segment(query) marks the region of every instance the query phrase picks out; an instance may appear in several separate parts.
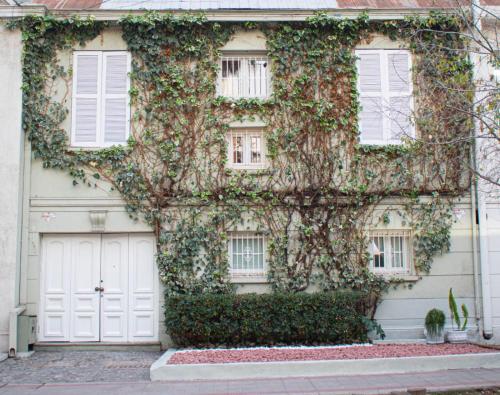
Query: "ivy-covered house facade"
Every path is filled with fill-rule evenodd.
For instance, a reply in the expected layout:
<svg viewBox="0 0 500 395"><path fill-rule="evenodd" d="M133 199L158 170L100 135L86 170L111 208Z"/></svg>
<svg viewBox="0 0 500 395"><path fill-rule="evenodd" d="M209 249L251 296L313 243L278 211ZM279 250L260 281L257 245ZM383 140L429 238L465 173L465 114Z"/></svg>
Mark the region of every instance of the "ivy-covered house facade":
<svg viewBox="0 0 500 395"><path fill-rule="evenodd" d="M2 170L6 186L2 194L3 269L1 273L0 352L24 345L18 317L32 317L36 343L169 343L164 321L164 298L175 294L330 291L346 288L370 293L370 311L390 340L423 338L424 315L433 307L448 311L448 289L470 310L469 336L498 343L500 328L499 202L489 202L488 234L478 235L476 194L469 170L471 148L467 142L475 127L469 116L455 109L467 106L471 98L454 92L471 88L474 67L457 32L463 27L450 11L455 2L382 2L375 8L370 1L301 1L288 5L247 1L239 8L224 0L208 2L131 2L116 0L83 2L38 0L31 4L0 4L0 16L7 24L0 28L1 77ZM489 239L486 265L478 241L481 236ZM450 135L463 143L450 144Z"/></svg>

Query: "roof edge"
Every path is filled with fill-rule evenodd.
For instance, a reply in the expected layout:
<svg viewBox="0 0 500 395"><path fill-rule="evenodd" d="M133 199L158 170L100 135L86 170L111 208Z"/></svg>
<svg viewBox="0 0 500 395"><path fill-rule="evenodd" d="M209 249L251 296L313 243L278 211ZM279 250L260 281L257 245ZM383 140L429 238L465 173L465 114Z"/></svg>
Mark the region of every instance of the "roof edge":
<svg viewBox="0 0 500 395"><path fill-rule="evenodd" d="M48 13L48 8L44 5L31 5L21 6L15 5L17 6L5 5L7 6L0 5L0 18L17 18L26 16L31 15L44 15Z"/></svg>
<svg viewBox="0 0 500 395"><path fill-rule="evenodd" d="M396 8L392 9L336 9L300 10L245 10L244 12L236 10L219 10L215 11L207 10L194 11L178 10L154 10L161 14L187 15L200 14L206 15L208 21L229 22L242 22L246 21L259 22L302 21L315 15L318 11L323 12L330 16L335 17L351 19L357 18L361 14L367 12L370 19L375 20L400 20L412 15L426 16L432 11L440 11L446 13L453 12L449 9L424 8L418 9L411 9ZM71 10L66 9L64 10L50 10L50 13L58 17L63 18L77 15L81 17L92 16L99 20L115 21L127 15L141 15L151 11L149 10L111 10L107 9Z"/></svg>

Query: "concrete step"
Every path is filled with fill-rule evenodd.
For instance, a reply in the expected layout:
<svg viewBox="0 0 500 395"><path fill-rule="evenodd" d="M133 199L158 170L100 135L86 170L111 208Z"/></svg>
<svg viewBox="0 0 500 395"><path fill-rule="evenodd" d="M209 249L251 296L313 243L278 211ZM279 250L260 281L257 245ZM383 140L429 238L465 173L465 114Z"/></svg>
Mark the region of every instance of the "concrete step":
<svg viewBox="0 0 500 395"><path fill-rule="evenodd" d="M126 343L92 342L80 342L76 343L62 342L40 342L34 344L34 351L112 351L161 351L161 342L134 343Z"/></svg>
<svg viewBox="0 0 500 395"><path fill-rule="evenodd" d="M385 339L383 340L379 339L377 340L373 340L373 344L426 344L426 339Z"/></svg>

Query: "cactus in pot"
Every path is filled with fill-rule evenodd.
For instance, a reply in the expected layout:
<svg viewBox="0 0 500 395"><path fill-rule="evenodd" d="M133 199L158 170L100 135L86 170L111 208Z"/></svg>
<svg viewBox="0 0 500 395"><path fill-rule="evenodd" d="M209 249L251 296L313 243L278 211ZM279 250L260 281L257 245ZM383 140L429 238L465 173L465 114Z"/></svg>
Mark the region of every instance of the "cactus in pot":
<svg viewBox="0 0 500 395"><path fill-rule="evenodd" d="M465 343L468 341L466 328L469 314L466 305L462 303L461 307L463 318L463 323L461 320L459 313L457 304L455 298L453 294L452 288L450 288L448 297L451 316L452 330L447 332L447 340L451 343Z"/></svg>
<svg viewBox="0 0 500 395"><path fill-rule="evenodd" d="M427 313L425 320L426 338L426 342L429 344L439 344L444 343L444 331L443 331L446 319L445 314L442 310L436 309L434 308Z"/></svg>

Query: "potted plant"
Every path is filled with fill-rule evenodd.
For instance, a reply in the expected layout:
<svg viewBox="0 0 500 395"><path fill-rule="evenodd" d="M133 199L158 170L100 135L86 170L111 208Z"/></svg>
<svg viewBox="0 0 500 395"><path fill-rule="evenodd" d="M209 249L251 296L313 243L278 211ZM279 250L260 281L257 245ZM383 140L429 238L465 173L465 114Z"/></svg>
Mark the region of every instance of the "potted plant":
<svg viewBox="0 0 500 395"><path fill-rule="evenodd" d="M439 344L444 343L444 332L445 318L446 320L445 314L442 310L436 309L431 309L427 314L425 319L426 339L427 344Z"/></svg>
<svg viewBox="0 0 500 395"><path fill-rule="evenodd" d="M464 303L463 305L462 303L461 308L464 320L462 324L459 314L457 305L451 288L450 287L449 296L449 306L451 314L452 330L447 332L447 340L451 343L465 343L468 341L466 328L468 321L468 311Z"/></svg>

